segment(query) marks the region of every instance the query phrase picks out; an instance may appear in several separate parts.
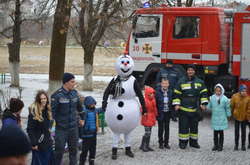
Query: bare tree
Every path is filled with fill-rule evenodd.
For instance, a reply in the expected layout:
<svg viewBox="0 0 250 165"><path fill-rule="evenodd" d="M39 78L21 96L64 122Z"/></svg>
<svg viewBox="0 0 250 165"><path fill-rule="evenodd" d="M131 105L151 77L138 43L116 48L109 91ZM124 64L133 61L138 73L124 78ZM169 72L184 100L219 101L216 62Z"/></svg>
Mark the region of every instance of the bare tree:
<svg viewBox="0 0 250 165"><path fill-rule="evenodd" d="M82 47L84 51L84 73L83 90L93 90L92 81L93 68L94 54L95 50L98 43L105 33L106 29L116 24L121 24L127 21L131 15L126 15L123 10L125 8L123 5L125 1L119 0L113 1L115 0L95 0L97 1L89 0L80 0L80 3L75 5L74 8L79 15L79 23L72 26L73 34L77 41Z"/></svg>
<svg viewBox="0 0 250 165"><path fill-rule="evenodd" d="M71 12L72 0L61 0L59 1L58 1L54 17L54 22L53 26L52 39L50 55L49 76L49 90L51 94L56 88L58 88L61 84L61 80L64 72L65 62L65 52L67 36L68 29Z"/></svg>
<svg viewBox="0 0 250 165"><path fill-rule="evenodd" d="M15 11L11 17L14 23L13 32L13 41L10 43L8 43L9 59L9 68L11 76L11 86L19 87L19 77L20 53L21 35L21 31L20 33L21 27L21 12L20 8L21 4L20 0L16 0L15 3Z"/></svg>
<svg viewBox="0 0 250 165"><path fill-rule="evenodd" d="M35 12L34 14L30 9L26 9L27 11L26 12L22 11L26 8L21 6L24 5L28 0L11 0L7 1L2 1L0 5L4 4L6 6L11 6L12 3L16 7L12 8L10 7L5 10L10 13L9 16L11 20L11 24L10 24L5 27L4 26L1 32L0 30L0 35L6 38L12 39L12 42L8 43L9 61L9 69L11 76L11 86L18 87L20 86L19 78L20 58L20 49L22 37L21 34L21 26L23 22L28 21L38 22L46 17L45 15L41 15L37 17L34 17ZM46 7L42 9L44 10L40 10L40 13L45 13L43 12L49 9ZM49 0L42 0L45 1L51 1Z"/></svg>

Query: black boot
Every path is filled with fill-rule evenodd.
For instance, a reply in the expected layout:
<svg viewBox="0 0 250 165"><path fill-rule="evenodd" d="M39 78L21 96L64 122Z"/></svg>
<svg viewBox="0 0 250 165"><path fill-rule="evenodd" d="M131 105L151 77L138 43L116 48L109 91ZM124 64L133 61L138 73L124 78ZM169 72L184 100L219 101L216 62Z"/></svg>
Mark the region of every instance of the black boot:
<svg viewBox="0 0 250 165"><path fill-rule="evenodd" d="M80 157L79 165L85 165L86 159L87 158L84 158L82 153L81 152Z"/></svg>
<svg viewBox="0 0 250 165"><path fill-rule="evenodd" d="M237 151L238 149L238 144L235 144L234 149L234 151Z"/></svg>
<svg viewBox="0 0 250 165"><path fill-rule="evenodd" d="M117 148L113 147L112 150L112 159L115 160L117 159Z"/></svg>
<svg viewBox="0 0 250 165"><path fill-rule="evenodd" d="M170 147L167 141L164 145L164 146L166 149L170 149Z"/></svg>
<svg viewBox="0 0 250 165"><path fill-rule="evenodd" d="M214 142L214 145L212 149L212 151L214 151L218 150L218 136L216 135L214 135L214 140L213 138Z"/></svg>
<svg viewBox="0 0 250 165"><path fill-rule="evenodd" d="M242 144L242 148L241 149L242 151L246 151L246 149L245 144Z"/></svg>
<svg viewBox="0 0 250 165"><path fill-rule="evenodd" d="M147 137L146 142L146 147L148 151L155 151L149 146L150 142L150 137L151 136Z"/></svg>
<svg viewBox="0 0 250 165"><path fill-rule="evenodd" d="M186 140L179 140L179 145L180 149L186 149L188 141Z"/></svg>
<svg viewBox="0 0 250 165"><path fill-rule="evenodd" d="M218 151L222 151L223 149L224 140L224 136L222 135L220 135L219 143L218 147Z"/></svg>
<svg viewBox="0 0 250 165"><path fill-rule="evenodd" d="M142 141L140 148L143 152L148 152L149 151L147 147L147 137L145 136L143 136Z"/></svg>
<svg viewBox="0 0 250 165"><path fill-rule="evenodd" d="M198 145L198 140L195 140L190 138L189 141L190 148L191 147L199 149L200 147L199 143Z"/></svg>
<svg viewBox="0 0 250 165"><path fill-rule="evenodd" d="M250 149L250 143L249 143L247 148Z"/></svg>
<svg viewBox="0 0 250 165"><path fill-rule="evenodd" d="M159 147L160 149L164 149L163 143L161 143L163 142L159 143Z"/></svg>
<svg viewBox="0 0 250 165"><path fill-rule="evenodd" d="M125 154L130 157L133 158L134 156L134 155L131 150L131 147L126 147L125 150Z"/></svg>
<svg viewBox="0 0 250 165"><path fill-rule="evenodd" d="M89 165L94 165L94 159L90 159L89 161Z"/></svg>

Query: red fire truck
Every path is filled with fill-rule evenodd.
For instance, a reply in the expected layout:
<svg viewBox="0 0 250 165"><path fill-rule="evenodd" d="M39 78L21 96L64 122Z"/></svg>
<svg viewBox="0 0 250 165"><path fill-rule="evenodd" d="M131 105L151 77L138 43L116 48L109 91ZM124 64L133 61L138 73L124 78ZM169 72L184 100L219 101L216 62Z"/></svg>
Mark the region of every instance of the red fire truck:
<svg viewBox="0 0 250 165"><path fill-rule="evenodd" d="M126 48L125 53L130 55L134 59L135 65L134 76L144 85L153 85L155 80L156 74L166 61L170 59L174 62L176 68L180 71L185 72L184 69L187 64L197 64L197 75L204 80L209 90L212 91L214 85L219 82L225 87L228 96L237 91L238 84L243 83L250 87L250 5L245 11L239 12L227 9L212 7L171 7L163 6L155 8L141 8L136 11L132 24L132 30L129 36Z"/></svg>

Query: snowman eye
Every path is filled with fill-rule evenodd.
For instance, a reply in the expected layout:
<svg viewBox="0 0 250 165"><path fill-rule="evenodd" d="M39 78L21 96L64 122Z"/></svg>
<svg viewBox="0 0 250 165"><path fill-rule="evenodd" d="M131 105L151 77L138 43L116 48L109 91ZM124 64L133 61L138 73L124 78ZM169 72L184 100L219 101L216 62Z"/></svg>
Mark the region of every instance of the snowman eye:
<svg viewBox="0 0 250 165"><path fill-rule="evenodd" d="M122 64L124 64L124 61L121 61Z"/></svg>
<svg viewBox="0 0 250 165"><path fill-rule="evenodd" d="M131 62L127 61L127 65L128 64Z"/></svg>

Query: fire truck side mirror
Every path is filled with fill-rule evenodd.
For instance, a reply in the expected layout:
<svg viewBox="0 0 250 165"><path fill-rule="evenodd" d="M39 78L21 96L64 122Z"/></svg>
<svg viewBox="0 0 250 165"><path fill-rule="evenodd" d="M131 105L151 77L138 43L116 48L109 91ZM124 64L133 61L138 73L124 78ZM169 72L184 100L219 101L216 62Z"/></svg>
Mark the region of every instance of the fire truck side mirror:
<svg viewBox="0 0 250 165"><path fill-rule="evenodd" d="M132 22L132 29L135 30L137 21L138 19L138 15L137 15L133 17Z"/></svg>

